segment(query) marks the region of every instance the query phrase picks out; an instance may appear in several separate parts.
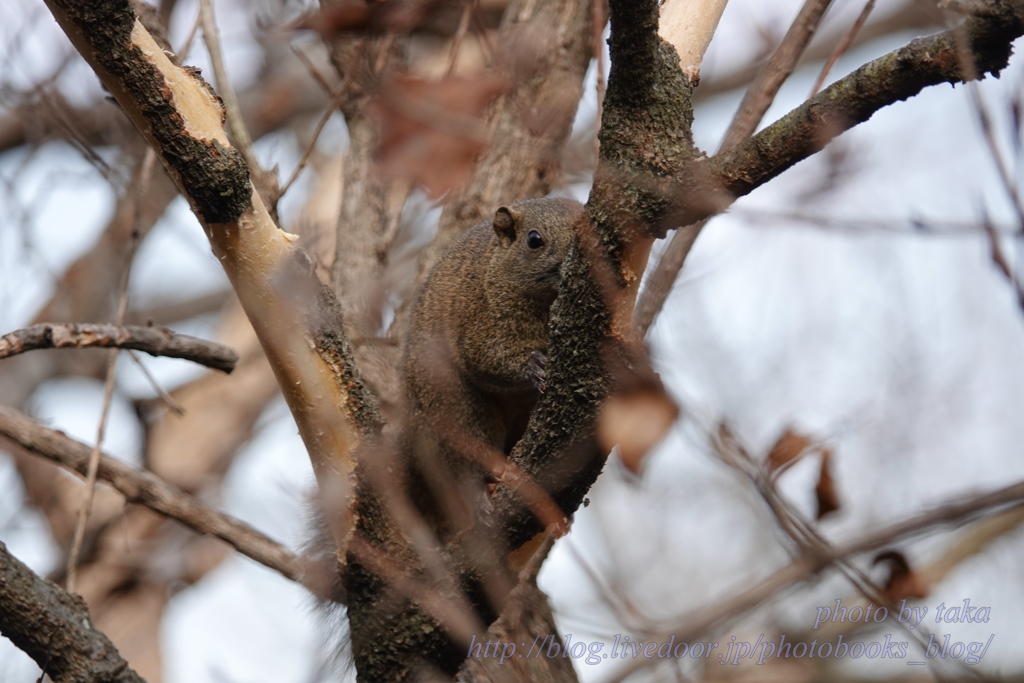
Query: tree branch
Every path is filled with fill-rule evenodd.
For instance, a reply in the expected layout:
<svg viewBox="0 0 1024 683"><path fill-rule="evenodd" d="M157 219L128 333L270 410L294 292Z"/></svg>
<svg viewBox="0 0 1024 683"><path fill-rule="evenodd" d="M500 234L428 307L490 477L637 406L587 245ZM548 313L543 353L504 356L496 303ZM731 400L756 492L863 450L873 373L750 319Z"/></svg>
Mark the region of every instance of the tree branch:
<svg viewBox="0 0 1024 683"><path fill-rule="evenodd" d="M723 150L733 147L753 132L772 103L782 85L792 73L802 54L815 33L822 18L830 5L832 0L805 0L804 4L780 44L746 92L721 144Z"/></svg>
<svg viewBox="0 0 1024 683"><path fill-rule="evenodd" d="M1008 2L993 2L993 8L1000 11L988 16L968 18L959 26L933 36L916 39L905 46L865 65L830 86L748 140L709 159L680 170L674 182L663 187L667 196L673 196L673 209L659 227L668 228L689 224L723 210L737 198L745 195L821 149L838 135L867 120L881 108L916 95L926 87L943 83L954 84L982 78L989 73L996 75L1007 66L1012 50L1012 41L1024 33L1021 8ZM971 63L964 64L963 55L970 57Z"/></svg>
<svg viewBox="0 0 1024 683"><path fill-rule="evenodd" d="M519 1L511 3L497 41L504 47L504 70L514 87L493 105L490 115L490 145L477 161L473 179L455 193L444 210L437 237L423 260L428 263L450 238L499 204L513 198L547 193L559 173L558 151L567 136L591 52L591 6L583 0L560 0L542 3ZM345 580L353 652L360 680L403 680L423 670L424 661L450 675L464 662L467 650L457 630L445 632L444 623L423 599L412 600L398 579L383 572L364 555L350 552ZM404 570L435 591L465 590L480 622L477 636L507 602L516 578L504 567L502 539L492 528L483 534L471 533L452 546L435 564L432 557L434 539L410 543L409 537L425 536L420 529L410 533L391 500L381 504L373 496L386 498L386 486L396 486L395 477L381 472L380 455L370 451L362 462L363 485L368 481L376 488L360 498L359 533L371 548L399 563ZM342 260L339 246L339 259L335 263L335 277L354 278L350 260ZM403 338L405 313L397 313L391 334ZM366 115L351 117L356 123L353 141L363 132ZM365 192L351 204L358 207L375 199ZM477 664L489 669L491 660Z"/></svg>
<svg viewBox="0 0 1024 683"><path fill-rule="evenodd" d="M854 48L897 32L937 27L941 25L942 14L928 0L906 0L901 5L889 13L872 20L858 32L849 47ZM746 64L732 71L703 81L694 93L695 101L702 101L747 85L760 73L763 57L756 57ZM797 67L813 62L820 62L828 59L837 44L841 42L847 30L844 26L817 35L811 45L798 62Z"/></svg>
<svg viewBox="0 0 1024 683"><path fill-rule="evenodd" d="M1024 482L1015 484L955 502L942 503L913 516L864 535L852 541L833 547L831 551L804 556L785 566L751 587L717 604L688 615L678 621L674 627L651 637L653 642L661 642L673 636L680 642L692 642L718 624L747 612L790 586L809 579L836 562L864 552L873 551L942 525L962 525L984 514L1020 507L1024 502ZM609 683L618 683L646 664L644 660L636 659L618 671Z"/></svg>
<svg viewBox="0 0 1024 683"><path fill-rule="evenodd" d="M238 354L226 346L187 335L179 334L161 326L149 326L79 323L41 323L0 336L0 359L28 351L53 348L83 348L94 347L132 349L142 351L154 356L163 356L188 360L230 374L238 360Z"/></svg>
<svg viewBox="0 0 1024 683"><path fill-rule="evenodd" d="M47 4L59 24L157 154L197 215L257 334L297 424L322 489L333 492L339 510L328 518L338 547L345 547L354 527L351 492L355 489L355 462L353 454L359 444L379 431L381 422L376 400L365 388L354 367L350 346L343 332L341 309L333 293L319 282L309 258L293 244L295 237L279 230L253 187L243 158L230 144L223 128L223 111L210 87L194 71L174 65L137 20L127 0L100 0L86 4L65 0L48 0Z"/></svg>
<svg viewBox="0 0 1024 683"><path fill-rule="evenodd" d="M665 207L664 199L634 180L668 176L672 170L685 166L697 153L690 131L692 82L681 71L675 51L658 37L658 3L651 1L613 0L609 3L611 24L611 68L600 133L600 161L587 207L592 223L579 226L580 246L571 250L563 266L561 290L551 312L547 389L531 417L530 426L512 455L515 463L549 493L567 515L574 513L607 459L592 440L600 404L613 384L609 358L616 358L633 373L644 361L636 346L630 322L633 302L652 242L647 227ZM493 517L481 523L481 528L504 529L509 547L517 549L544 528L512 487L500 485L492 501Z"/></svg>
<svg viewBox="0 0 1024 683"><path fill-rule="evenodd" d="M700 81L700 67L707 49L716 31L722 14L727 4L727 0L703 0L699 1L679 0L666 0L660 4L659 35L674 47L679 56L682 70L690 80L696 83Z"/></svg>
<svg viewBox="0 0 1024 683"><path fill-rule="evenodd" d="M208 534L223 540L243 554L295 581L303 581L301 562L282 545L242 522L208 507L195 498L151 473L135 469L105 454L100 455L98 476L123 494L128 502L144 505L161 514L176 520L201 534ZM18 411L4 406L0 406L0 433L34 454L47 458L83 476L87 473L90 452L90 447L59 432L45 427Z"/></svg>
<svg viewBox="0 0 1024 683"><path fill-rule="evenodd" d="M99 681L110 683L145 683L120 655L106 635L92 627L88 608L80 596L69 593L52 582L37 575L8 552L4 543L0 541L0 633L29 655L46 674L59 683L87 683Z"/></svg>
<svg viewBox="0 0 1024 683"><path fill-rule="evenodd" d="M763 66L754 81L747 90L720 145L720 150L728 150L752 134L775 98L782 85L793 71L829 5L831 0L807 0L774 53ZM706 223L706 220L692 224L685 229L676 231L647 279L647 283L639 298L632 320L641 336L645 334L670 293L686 258L694 242Z"/></svg>

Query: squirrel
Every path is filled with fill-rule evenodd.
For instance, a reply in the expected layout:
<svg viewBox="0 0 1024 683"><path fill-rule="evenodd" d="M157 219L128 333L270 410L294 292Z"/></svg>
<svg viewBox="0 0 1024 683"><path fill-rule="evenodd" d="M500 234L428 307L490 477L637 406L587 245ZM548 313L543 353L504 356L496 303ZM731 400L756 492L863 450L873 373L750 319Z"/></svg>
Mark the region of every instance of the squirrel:
<svg viewBox="0 0 1024 683"><path fill-rule="evenodd" d="M497 209L492 221L479 222L465 231L444 251L421 288L412 311L403 369L407 416L400 438L402 451L408 454L410 495L422 514L442 530L452 526L466 507L453 507L453 493L458 491L467 503L484 498L488 473L496 451L507 456L525 431L531 410L543 391L550 308L558 292L561 266L575 235L574 225L584 206L571 199L544 198L517 201Z"/></svg>

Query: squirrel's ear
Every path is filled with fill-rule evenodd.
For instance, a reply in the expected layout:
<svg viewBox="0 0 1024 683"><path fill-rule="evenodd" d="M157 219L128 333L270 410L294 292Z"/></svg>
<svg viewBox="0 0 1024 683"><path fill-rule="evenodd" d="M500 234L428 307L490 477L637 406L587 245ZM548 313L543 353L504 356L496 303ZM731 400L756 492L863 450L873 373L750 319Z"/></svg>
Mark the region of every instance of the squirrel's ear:
<svg viewBox="0 0 1024 683"><path fill-rule="evenodd" d="M516 225L520 217L517 212L507 206L502 206L496 211L493 222L493 227L500 240L507 245L515 241L516 237Z"/></svg>

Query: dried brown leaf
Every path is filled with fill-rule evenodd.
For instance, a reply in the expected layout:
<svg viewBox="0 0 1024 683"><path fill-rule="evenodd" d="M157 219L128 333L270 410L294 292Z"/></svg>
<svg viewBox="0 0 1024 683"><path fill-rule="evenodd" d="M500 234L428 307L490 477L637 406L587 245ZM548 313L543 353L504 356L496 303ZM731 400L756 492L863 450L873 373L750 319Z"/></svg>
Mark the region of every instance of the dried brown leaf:
<svg viewBox="0 0 1024 683"><path fill-rule="evenodd" d="M433 82L410 77L401 77L393 80L384 88L374 107L381 120L381 137L377 157L382 173L387 177L404 179L422 185L431 197L437 197L463 183L470 176L476 156L487 146L488 134L483 114L488 104L508 88L506 79L494 77L469 78L453 77Z"/></svg>
<svg viewBox="0 0 1024 683"><path fill-rule="evenodd" d="M646 390L627 394L614 394L606 401L599 419L597 432L600 445L607 450L618 445L620 458L625 467L635 474L639 473L646 455L665 435L680 412L678 407L666 393Z"/></svg>
<svg viewBox="0 0 1024 683"><path fill-rule="evenodd" d="M797 432L791 427L787 427L773 445L767 457L766 464L769 474L780 473L791 465L813 445L813 441L808 437Z"/></svg>
<svg viewBox="0 0 1024 683"><path fill-rule="evenodd" d="M836 492L835 483L831 471L831 460L832 452L828 449L821 449L822 456L818 481L816 488L817 511L816 519L820 520L827 515L840 509L841 506Z"/></svg>
<svg viewBox="0 0 1024 683"><path fill-rule="evenodd" d="M365 34L404 33L411 31L427 17L429 11L436 2L430 0L423 2L404 2L400 0L383 0L369 3L358 0L332 5L296 23L293 28L300 30L313 30L327 37L342 33L361 33Z"/></svg>
<svg viewBox="0 0 1024 683"><path fill-rule="evenodd" d="M905 555L901 551L889 550L877 555L871 564L875 565L886 563L889 568L889 573L884 585L882 593L889 602L896 602L906 599L922 599L927 597L929 593L927 582L916 572L912 568Z"/></svg>

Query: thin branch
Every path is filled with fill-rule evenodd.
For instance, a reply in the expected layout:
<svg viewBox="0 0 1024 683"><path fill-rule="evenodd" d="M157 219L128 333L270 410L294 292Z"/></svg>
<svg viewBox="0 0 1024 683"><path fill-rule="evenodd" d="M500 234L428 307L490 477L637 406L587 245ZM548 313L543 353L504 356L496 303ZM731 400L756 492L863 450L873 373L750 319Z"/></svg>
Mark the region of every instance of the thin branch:
<svg viewBox="0 0 1024 683"><path fill-rule="evenodd" d="M859 554L875 550L944 525L957 526L965 524L979 516L1024 505L1024 481L972 497L940 504L916 515L864 535L852 541L836 546L830 551L811 556L803 556L775 572L746 590L739 591L732 597L680 619L674 627L651 637L651 641L661 642L673 636L679 642L692 642L717 625L746 613L787 588L811 578L834 563ZM619 683L648 662L637 658L619 670L608 683Z"/></svg>
<svg viewBox="0 0 1024 683"><path fill-rule="evenodd" d="M74 591L79 557L94 499L102 445L104 438L113 396L116 374L117 351L113 350L109 354L107 363L101 412L97 429L97 434L88 459L84 474L86 478L84 495L77 516L71 546L67 556L67 573L66 586L69 591Z"/></svg>
<svg viewBox="0 0 1024 683"><path fill-rule="evenodd" d="M991 259L1001 274L1006 278L1013 290L1020 310L1024 313L1024 288L1009 262L1000 244L1000 237L986 216L982 223L983 229L989 241Z"/></svg>
<svg viewBox="0 0 1024 683"><path fill-rule="evenodd" d="M343 87L338 93L333 96L327 108L318 122L311 139L303 155L292 174L279 191L279 196L284 196L300 175L308 163L316 147L316 144L325 126L338 107L344 94Z"/></svg>
<svg viewBox="0 0 1024 683"><path fill-rule="evenodd" d="M354 471L353 453L362 440L378 431L382 422L375 398L368 392L353 364L351 349L343 331L341 309L332 292L319 281L307 255L294 244L295 237L279 229L259 194L253 191L248 168L241 154L232 148L222 126L224 111L208 85L193 71L174 66L121 0L86 6L69 0L46 0L52 14L132 122L154 148L201 223L220 264L224 268L261 343L296 421L321 486L346 493L340 506L350 505ZM346 509L328 517L338 546L344 549L355 522Z"/></svg>
<svg viewBox="0 0 1024 683"><path fill-rule="evenodd" d="M784 81L792 74L832 0L806 0L799 13L778 47L746 92L720 146L720 150L728 150L752 134L775 98ZM645 288L637 303L633 319L639 334L644 335L663 306L697 237L708 221L703 220L676 232L673 236L647 281Z"/></svg>
<svg viewBox="0 0 1024 683"><path fill-rule="evenodd" d="M452 76L455 70L462 44L467 34L471 17L477 11L478 0L463 0L464 4L462 15L450 48L449 55L449 62L446 71L446 77Z"/></svg>
<svg viewBox="0 0 1024 683"><path fill-rule="evenodd" d="M810 92L810 96L816 94L820 89L832 68L838 60L850 47L858 34L863 27L874 8L876 0L867 0L861 12L849 30L838 43L820 71L818 76Z"/></svg>
<svg viewBox="0 0 1024 683"><path fill-rule="evenodd" d="M90 454L86 476L86 491L76 522L72 543L67 560L67 587L69 591L74 590L78 560L94 498L100 457L114 391L116 376L116 367L119 354L115 347L108 355L103 401L95 441ZM142 201L148 191L156 156L151 148L146 150L141 161L133 189L132 228L128 250L124 257L118 288L118 300L115 323L119 326L123 325L128 309L128 288L133 260L141 238L140 230Z"/></svg>
<svg viewBox="0 0 1024 683"><path fill-rule="evenodd" d="M912 97L928 86L980 78L990 72L996 74L1007 65L1013 40L1024 32L1019 9L995 2L1001 12L980 18L969 18L958 27L930 37L916 39L909 44L867 64L825 89L756 135L731 148L724 147L715 157L682 170L674 187L663 186L662 196L671 197L676 209L660 227L690 226L675 236L665 254L665 267L659 261L634 315L639 329L646 330L660 309L706 219L724 210L739 197L743 196L819 150L839 134L869 119L876 111L895 102ZM964 66L960 56L965 50L973 63Z"/></svg>
<svg viewBox="0 0 1024 683"><path fill-rule="evenodd" d="M152 374L133 351L128 351L129 356L147 380L165 406L179 417L183 417L186 413L185 408L177 401L163 388Z"/></svg>
<svg viewBox="0 0 1024 683"><path fill-rule="evenodd" d="M301 562L283 546L245 523L210 508L197 499L149 472L133 468L108 455L101 453L97 470L98 477L107 482L123 495L128 502L143 505L165 516L176 520L199 533L214 536L226 542L241 553L295 581L302 581ZM21 412L4 406L0 406L0 433L34 454L44 457L84 476L88 470L91 447L58 431L45 427Z"/></svg>
<svg viewBox="0 0 1024 683"><path fill-rule="evenodd" d="M942 14L937 11L929 11L927 4L911 0L906 0L901 5L890 13L869 22L858 34L850 47L858 47L879 38L906 31L940 27L942 23ZM695 100L705 100L748 85L760 72L761 56L734 70L703 82L695 92ZM819 33L796 66L826 60L847 31L832 30L827 32Z"/></svg>
<svg viewBox="0 0 1024 683"><path fill-rule="evenodd" d="M238 354L228 347L217 343L178 333L161 326L118 325L99 323L41 323L14 331L0 337L0 359L10 357L27 351L56 348L88 348L92 347L130 349L145 352L153 356L162 356L187 360L230 374L238 360Z"/></svg>
<svg viewBox="0 0 1024 683"><path fill-rule="evenodd" d="M252 138L243 119L236 94L228 76L224 63L216 21L211 0L200 0L199 19L202 26L203 36L210 58L219 93L223 101L227 124L237 146L250 170L251 174L261 181L266 181L265 174L255 155Z"/></svg>
<svg viewBox="0 0 1024 683"><path fill-rule="evenodd" d="M747 91L720 146L721 151L729 149L752 134L775 98L782 85L792 73L832 0L806 0L800 11L779 46L764 66L757 78Z"/></svg>
<svg viewBox="0 0 1024 683"><path fill-rule="evenodd" d="M645 278L644 289L640 292L634 312L633 322L640 336L644 337L655 319L662 309L676 281L686 259L698 236L709 219L702 219L696 223L677 229L660 255L656 265Z"/></svg>
<svg viewBox="0 0 1024 683"><path fill-rule="evenodd" d="M93 627L88 608L82 598L37 575L9 553L4 543L0 541L0 633L32 658L53 681L102 681L112 683L146 683L121 656L107 636Z"/></svg>
<svg viewBox="0 0 1024 683"><path fill-rule="evenodd" d="M945 549L940 556L917 572L926 588L936 586L956 568L962 565L966 560L976 557L989 548L998 540L1015 531L1024 523L1024 508L1018 507L980 521L963 530Z"/></svg>
<svg viewBox="0 0 1024 683"><path fill-rule="evenodd" d="M952 540L936 558L926 565L908 568L912 576L912 587L918 589L921 595L928 595L948 576L968 561L978 557L995 543L1018 530L1024 522L1024 507L1016 507L978 521L960 530ZM864 624L848 622L844 624L837 622L829 625L829 636L851 634L863 628ZM851 599L843 597L840 602L849 604ZM942 680L955 680L946 674Z"/></svg>
<svg viewBox="0 0 1024 683"><path fill-rule="evenodd" d="M330 96L334 96L334 89L312 62L306 53L297 45L292 45L292 51L307 70L320 87L325 95Z"/></svg>
<svg viewBox="0 0 1024 683"><path fill-rule="evenodd" d="M973 107L989 152L995 166L1004 189L1014 207L1019 223L1018 230L1024 231L1024 202L1021 197L1016 183L1001 154L994 135L992 120L976 83L969 90Z"/></svg>
<svg viewBox="0 0 1024 683"><path fill-rule="evenodd" d="M220 309L227 303L231 295L229 288L186 299L174 300L166 300L162 299L150 302L140 308L130 310L126 318L129 323L150 326L154 324L165 325L190 319L202 315L211 313Z"/></svg>
<svg viewBox="0 0 1024 683"><path fill-rule="evenodd" d="M779 211L763 208L732 207L728 213L742 218L752 224L769 224L776 223L789 228L804 226L812 229L821 228L858 234L871 232L903 236L911 234L940 238L978 238L979 221L968 220L921 218L877 218L841 217L791 210ZM989 223L990 227L1001 237L1009 237L1017 234L1018 228L1005 225L999 226Z"/></svg>
<svg viewBox="0 0 1024 683"><path fill-rule="evenodd" d="M331 98L317 125L311 139L302 157L291 175L278 192L278 197L283 197L298 178L308 163L315 149L317 141L327 123L344 98L350 96L343 82L335 91L305 53L297 46L293 46L293 52L324 91Z"/></svg>
<svg viewBox="0 0 1024 683"><path fill-rule="evenodd" d="M202 25L203 15L202 7L200 7L193 22L192 26L182 45L175 53L174 64L181 65L188 56L193 46L196 37Z"/></svg>
<svg viewBox="0 0 1024 683"><path fill-rule="evenodd" d="M778 491L776 477L783 469L778 469L773 472L767 462L755 460L727 429L721 427L710 434L712 444L719 458L747 477L774 515L779 526L795 544L799 555L813 557L834 554L834 546L818 530L815 524L808 520ZM852 562L850 556L835 559L836 570L845 577L864 598L871 603L885 607L892 611L897 609L893 601L880 586L875 583L867 573ZM922 648L926 647L926 629L912 630L903 623L898 623L909 638L917 642ZM820 446L812 446L805 450L821 450ZM821 457L828 456L822 452Z"/></svg>
<svg viewBox="0 0 1024 683"><path fill-rule="evenodd" d="M681 169L675 181L662 187L663 196L671 198L675 207L662 227L689 224L720 212L738 198L747 194L818 151L840 134L867 120L881 108L916 95L927 87L943 83L959 83L991 73L996 75L1007 66L1013 40L1024 33L1021 15L1014 7L1006 6L997 18L969 18L957 27L929 37L916 39L904 46L859 68L742 143L711 158ZM961 43L973 62L970 69L963 68L957 43Z"/></svg>

